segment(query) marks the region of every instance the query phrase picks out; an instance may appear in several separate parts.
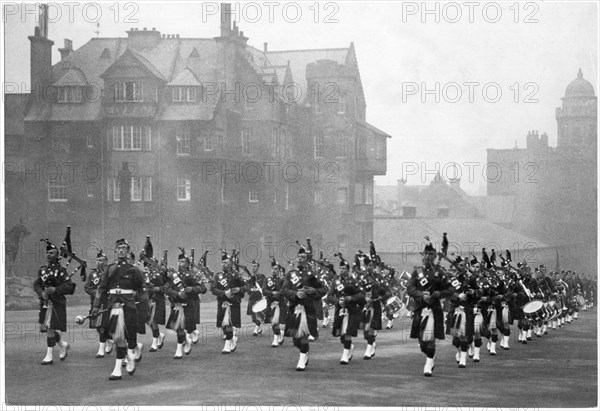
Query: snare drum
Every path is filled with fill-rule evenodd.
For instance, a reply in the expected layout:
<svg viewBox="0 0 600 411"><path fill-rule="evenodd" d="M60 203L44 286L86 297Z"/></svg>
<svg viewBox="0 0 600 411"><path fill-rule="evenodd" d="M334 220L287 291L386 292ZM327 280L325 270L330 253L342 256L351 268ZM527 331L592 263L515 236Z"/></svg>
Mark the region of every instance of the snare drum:
<svg viewBox="0 0 600 411"><path fill-rule="evenodd" d="M544 314L544 306L543 302L538 300L534 300L526 304L523 308L523 312L525 317L533 323L540 323L545 321Z"/></svg>
<svg viewBox="0 0 600 411"><path fill-rule="evenodd" d="M258 301L253 304L251 309L254 314L256 318L260 323L264 323L266 319L267 298L262 298L262 299Z"/></svg>
<svg viewBox="0 0 600 411"><path fill-rule="evenodd" d="M385 308L391 312L391 313L396 316L393 318L396 318L403 307L403 304L400 298L396 296L392 296L394 297L391 297L387 300Z"/></svg>

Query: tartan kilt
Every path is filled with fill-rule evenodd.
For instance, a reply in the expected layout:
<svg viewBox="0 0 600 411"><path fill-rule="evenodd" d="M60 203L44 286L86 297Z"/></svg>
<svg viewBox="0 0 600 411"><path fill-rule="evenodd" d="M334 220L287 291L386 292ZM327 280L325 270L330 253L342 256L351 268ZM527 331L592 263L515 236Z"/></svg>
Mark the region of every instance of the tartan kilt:
<svg viewBox="0 0 600 411"><path fill-rule="evenodd" d="M370 320L370 329L375 330L381 330L382 328L383 305L383 301L372 301L373 312L373 316ZM363 326L369 322L368 314L367 310L362 310L361 317L361 322Z"/></svg>
<svg viewBox="0 0 600 411"><path fill-rule="evenodd" d="M355 338L358 334L358 330L362 319L362 311L360 307L355 304L351 304L347 307L348 315L348 322L346 332L344 335L349 335ZM337 303L335 309L334 320L332 330L332 334L334 337L338 337L342 336L341 331L342 326L343 322L343 316L338 315L341 309Z"/></svg>
<svg viewBox="0 0 600 411"><path fill-rule="evenodd" d="M237 328L241 328L241 302L231 302L230 310L231 314L231 322L232 326ZM225 310L222 306L222 301L218 300L217 311L217 319L216 326L221 329L223 318L224 318Z"/></svg>
<svg viewBox="0 0 600 411"><path fill-rule="evenodd" d="M166 323L166 305L164 297L161 299L154 299L155 305L155 310L154 314L153 323L160 325L165 325Z"/></svg>
<svg viewBox="0 0 600 411"><path fill-rule="evenodd" d="M200 324L200 300L196 295L195 298L191 297L191 299L188 299L187 306L191 306L192 307L190 313L190 315L192 315L194 320L194 324ZM188 314L187 310L186 312L185 310L186 319L188 315Z"/></svg>
<svg viewBox="0 0 600 411"><path fill-rule="evenodd" d="M54 330L66 332L67 328L66 300L64 296L60 296L63 298L56 298L52 299L52 307L53 311L50 323L50 328L54 329ZM46 315L47 308L42 308L44 304L44 300L40 298L39 311L39 316L38 321L40 324L44 324Z"/></svg>
<svg viewBox="0 0 600 411"><path fill-rule="evenodd" d="M304 306L308 328L310 333L315 339L318 338L318 326L315 309L315 304L313 299L307 301ZM300 321L300 317L294 314L295 309L298 304L294 304L289 306L288 314L286 320L286 325L284 335L288 337L294 337L294 332L298 329Z"/></svg>
<svg viewBox="0 0 600 411"><path fill-rule="evenodd" d="M127 339L131 339L135 337L138 331L137 329L138 321L137 310L126 305L123 307L125 327L125 334ZM109 315L102 315L102 321L101 326L108 330L108 331L112 336L115 332L116 326L116 318L115 316L111 322L110 309L105 313Z"/></svg>
<svg viewBox="0 0 600 411"><path fill-rule="evenodd" d="M466 318L465 331L465 336L468 338L474 336L474 325L475 315L473 311L473 306L471 305L464 306ZM447 335L451 335L451 328L455 309L453 306L446 316L446 325L445 332Z"/></svg>
<svg viewBox="0 0 600 411"><path fill-rule="evenodd" d="M317 320L322 320L324 319L323 300L319 298L318 300L315 300L315 316Z"/></svg>
<svg viewBox="0 0 600 411"><path fill-rule="evenodd" d="M288 313L288 307L286 301L282 299L279 302L280 317L279 318L279 324L284 325L286 324ZM275 300L271 300L267 299L267 308L265 311L266 316L265 323L271 323L271 319L274 311L271 307L271 305Z"/></svg>
<svg viewBox="0 0 600 411"><path fill-rule="evenodd" d="M443 340L445 339L444 326L444 315L443 310L439 307L432 307L431 309L433 313L434 321L434 338ZM422 307L414 311L412 324L410 338L419 339L422 316Z"/></svg>

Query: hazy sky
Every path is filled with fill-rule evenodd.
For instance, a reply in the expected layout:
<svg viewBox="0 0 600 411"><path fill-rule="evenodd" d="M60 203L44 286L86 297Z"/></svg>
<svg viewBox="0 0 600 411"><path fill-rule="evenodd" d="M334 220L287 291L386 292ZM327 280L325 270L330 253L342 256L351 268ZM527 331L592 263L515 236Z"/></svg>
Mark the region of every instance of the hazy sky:
<svg viewBox="0 0 600 411"><path fill-rule="evenodd" d="M239 25L251 44L260 49L268 41L270 50L346 47L354 41L367 103L367 121L392 135L388 143L388 176L375 178L378 183L395 183L406 169L418 164L417 175L408 176L409 184L419 184L427 177L424 170L434 170L436 163L451 176L452 169L443 166L453 162L461 166L464 188L471 193L484 194L485 183L482 174L487 148L513 148L516 142L523 148L528 130L547 132L551 146L556 144L555 108L559 106L567 84L575 78L579 67L596 90L598 82L598 5L594 2L462 2L450 3L424 2L318 3L233 3L234 11L239 11ZM55 41L53 63L57 63L64 38L72 39L76 50L95 35L96 21L100 23L100 37L124 37L131 27L153 27L165 34L178 34L182 37L213 37L219 35L219 18L213 12L219 3L170 3L114 2L108 3L76 3L71 7L54 3L50 10L49 38ZM29 35L33 34L35 23L33 4L4 3L5 83L29 83ZM476 162L474 179L469 184L467 163Z"/></svg>

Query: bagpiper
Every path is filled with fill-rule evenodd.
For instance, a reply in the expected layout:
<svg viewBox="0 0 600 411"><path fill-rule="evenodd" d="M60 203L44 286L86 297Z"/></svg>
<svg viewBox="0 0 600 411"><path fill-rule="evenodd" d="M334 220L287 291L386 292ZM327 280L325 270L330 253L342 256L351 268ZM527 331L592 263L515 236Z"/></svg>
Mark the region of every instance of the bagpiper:
<svg viewBox="0 0 600 411"><path fill-rule="evenodd" d="M108 259L102 249L98 249L96 259L96 268L91 270L83 290L90 296L90 309L89 314L92 314L97 291L102 275L108 264ZM113 342L111 339L107 329L101 326L102 322L102 318L98 317L90 317L89 328L94 328L97 330L99 338L99 347L95 358L104 358L105 354L110 354L113 349ZM102 309L107 309L107 300L100 303ZM110 314L106 311L101 316L107 316Z"/></svg>
<svg viewBox="0 0 600 411"><path fill-rule="evenodd" d="M293 338L294 344L300 351L299 358L296 369L298 371L304 371L308 363L309 341L309 337L318 338L318 330L316 312L316 304L321 302L321 298L327 293L327 289L312 269L308 263L308 255L305 248L301 246L298 252L298 259L296 269L289 271L286 275L283 286L283 294L289 302L289 313L286 324L285 335Z"/></svg>
<svg viewBox="0 0 600 411"><path fill-rule="evenodd" d="M444 328L444 316L440 300L451 296L453 292L444 273L435 266L436 251L430 241L427 241L422 256L423 265L414 269L408 284L407 292L415 301L415 306L410 337L418 339L421 351L426 355L426 361L423 372L425 376L432 376L435 356L435 339L445 339Z"/></svg>
<svg viewBox="0 0 600 411"><path fill-rule="evenodd" d="M66 310L66 295L72 295L75 290L75 286L67 272L66 268L61 265L59 261L59 251L57 247L47 239L43 239L46 243L46 254L47 264L39 269L37 277L33 284L33 288L39 299L39 323L41 324L40 331L47 334L47 353L41 363L43 365L48 365L53 364L53 350L56 344L59 346L60 352L59 357L61 361L67 358L70 346L68 342L61 339L59 331L66 332L67 315Z"/></svg>

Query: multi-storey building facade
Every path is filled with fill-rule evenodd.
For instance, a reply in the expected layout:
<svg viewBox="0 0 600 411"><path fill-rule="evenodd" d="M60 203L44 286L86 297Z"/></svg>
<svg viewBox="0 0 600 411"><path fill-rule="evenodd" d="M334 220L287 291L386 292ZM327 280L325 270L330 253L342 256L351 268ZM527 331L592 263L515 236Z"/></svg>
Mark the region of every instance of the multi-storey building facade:
<svg viewBox="0 0 600 411"><path fill-rule="evenodd" d="M52 45L43 23L29 39L31 43L31 93L25 106L23 135L10 136L7 166L7 227L22 217L33 234L29 239L61 236L67 224L72 226L83 255L92 259L96 247L110 247L116 238L125 237L141 244L148 233L158 247L176 251L178 246L208 249L216 254L219 247L242 249L242 259L261 258L265 264L270 253L279 259L294 257L295 241L309 238L328 255L364 247L373 237L373 177L386 173L386 134L366 122L366 103L354 48L277 51L259 50L247 44L248 39L232 21L228 4L222 5L220 36L208 39L182 38L152 29L130 29L126 38L93 38L75 51L68 39L61 50L61 62L51 64Z"/></svg>
<svg viewBox="0 0 600 411"><path fill-rule="evenodd" d="M514 229L550 244L569 248L565 253L576 257L571 260L582 270L595 273L597 268L597 99L592 84L584 78L580 69L576 77L567 87L560 107L556 109L558 147L549 147L547 135L532 131L527 134L525 149L488 149L488 164L492 165L487 186L489 196L515 196L515 220L512 225Z"/></svg>

